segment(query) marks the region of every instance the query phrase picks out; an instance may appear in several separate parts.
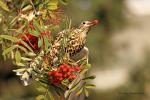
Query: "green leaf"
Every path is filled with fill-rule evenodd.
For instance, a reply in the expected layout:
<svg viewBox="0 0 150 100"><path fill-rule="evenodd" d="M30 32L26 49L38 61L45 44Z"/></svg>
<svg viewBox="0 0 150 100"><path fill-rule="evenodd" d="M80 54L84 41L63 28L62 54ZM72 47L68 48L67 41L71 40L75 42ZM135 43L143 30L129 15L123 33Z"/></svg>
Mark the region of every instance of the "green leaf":
<svg viewBox="0 0 150 100"><path fill-rule="evenodd" d="M48 4L48 9L51 10L56 10L58 7L58 0L50 0L50 2Z"/></svg>
<svg viewBox="0 0 150 100"><path fill-rule="evenodd" d="M22 57L20 58L24 61L31 61L32 59L24 57Z"/></svg>
<svg viewBox="0 0 150 100"><path fill-rule="evenodd" d="M22 10L23 12L26 11L33 9L32 8L32 6L30 5L25 6Z"/></svg>
<svg viewBox="0 0 150 100"><path fill-rule="evenodd" d="M5 55L10 52L18 46L16 45L14 45L8 48L3 51L2 55Z"/></svg>
<svg viewBox="0 0 150 100"><path fill-rule="evenodd" d="M49 40L47 36L45 36L44 39L45 49L48 50L48 48L50 45Z"/></svg>
<svg viewBox="0 0 150 100"><path fill-rule="evenodd" d="M34 36L38 37L40 35L38 31L37 30L33 30L29 29L28 31L30 31L28 32Z"/></svg>
<svg viewBox="0 0 150 100"><path fill-rule="evenodd" d="M79 73L82 75L88 71L87 67L86 69L84 69Z"/></svg>
<svg viewBox="0 0 150 100"><path fill-rule="evenodd" d="M35 20L33 23L33 25L36 30L35 31L41 32L42 30L40 26L41 26L38 21ZM37 33L36 32L36 34L37 34ZM39 34L39 33L38 32L38 34Z"/></svg>
<svg viewBox="0 0 150 100"><path fill-rule="evenodd" d="M51 92L50 91L49 89L48 93L48 97L49 95L50 100L55 100Z"/></svg>
<svg viewBox="0 0 150 100"><path fill-rule="evenodd" d="M8 35L0 35L0 38L6 39L11 41L14 42L15 42L19 41L19 39L15 37Z"/></svg>
<svg viewBox="0 0 150 100"><path fill-rule="evenodd" d="M25 52L27 54L28 53L27 49L22 46L19 46L18 44L18 48Z"/></svg>
<svg viewBox="0 0 150 100"><path fill-rule="evenodd" d="M94 88L97 87L93 84L87 84L86 83L85 88Z"/></svg>
<svg viewBox="0 0 150 100"><path fill-rule="evenodd" d="M94 76L89 76L82 79L83 80L91 80L95 79L96 76L92 75Z"/></svg>
<svg viewBox="0 0 150 100"><path fill-rule="evenodd" d="M24 67L25 65L26 64L16 62L16 65L19 66Z"/></svg>
<svg viewBox="0 0 150 100"><path fill-rule="evenodd" d="M79 86L81 81L77 82L70 90L70 92L75 91L78 87Z"/></svg>
<svg viewBox="0 0 150 100"><path fill-rule="evenodd" d="M83 89L82 87L76 94L78 96L82 93Z"/></svg>
<svg viewBox="0 0 150 100"><path fill-rule="evenodd" d="M40 92L45 92L46 90L46 88L41 86L42 87L35 88Z"/></svg>
<svg viewBox="0 0 150 100"><path fill-rule="evenodd" d="M88 69L91 68L91 64L87 64L86 66Z"/></svg>
<svg viewBox="0 0 150 100"><path fill-rule="evenodd" d="M45 100L45 96L43 95L38 95L36 98L36 100Z"/></svg>
<svg viewBox="0 0 150 100"><path fill-rule="evenodd" d="M69 0L59 0L62 4L67 5Z"/></svg>
<svg viewBox="0 0 150 100"><path fill-rule="evenodd" d="M27 55L31 57L33 57L37 55L33 52L29 52Z"/></svg>
<svg viewBox="0 0 150 100"><path fill-rule="evenodd" d="M16 62L20 63L21 59L21 55L19 51L17 50L15 54L15 58Z"/></svg>
<svg viewBox="0 0 150 100"><path fill-rule="evenodd" d="M7 5L1 0L0 1L0 7L6 11L9 11L9 9Z"/></svg>
<svg viewBox="0 0 150 100"><path fill-rule="evenodd" d="M84 92L86 97L90 96L89 95L89 93L87 89L85 88L84 87Z"/></svg>
<svg viewBox="0 0 150 100"><path fill-rule="evenodd" d="M38 40L38 47L41 47L43 44L43 40L44 39L40 38Z"/></svg>

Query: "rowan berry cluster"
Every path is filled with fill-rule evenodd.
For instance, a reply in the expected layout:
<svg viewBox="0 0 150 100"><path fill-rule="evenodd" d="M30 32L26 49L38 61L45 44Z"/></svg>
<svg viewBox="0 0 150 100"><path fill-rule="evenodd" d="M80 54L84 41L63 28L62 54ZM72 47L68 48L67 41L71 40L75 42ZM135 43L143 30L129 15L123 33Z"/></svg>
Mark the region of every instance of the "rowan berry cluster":
<svg viewBox="0 0 150 100"><path fill-rule="evenodd" d="M55 85L57 85L61 83L61 81L66 79L70 82L75 79L76 79L76 73L80 71L80 68L76 66L76 67L66 64L63 64L59 66L58 67L55 71L52 71L48 72L48 78L51 83Z"/></svg>

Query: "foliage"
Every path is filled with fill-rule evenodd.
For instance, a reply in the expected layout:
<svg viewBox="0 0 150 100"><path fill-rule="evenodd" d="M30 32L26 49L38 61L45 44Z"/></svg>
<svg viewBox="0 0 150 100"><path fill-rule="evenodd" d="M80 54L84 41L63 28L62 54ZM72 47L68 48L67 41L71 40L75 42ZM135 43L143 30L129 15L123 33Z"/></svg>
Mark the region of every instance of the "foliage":
<svg viewBox="0 0 150 100"><path fill-rule="evenodd" d="M87 90L91 88L95 87L95 85L88 83L90 79L91 80L95 78L94 76L88 76L88 71L90 68L90 64L88 64L88 59L81 59L77 62L72 60L65 51L65 46L67 45L66 40L68 36L63 36L61 44L60 42L59 49L55 41L59 31L63 28L68 29L68 32L72 32L70 28L70 24L65 16L61 7L60 4L66 5L69 0L11 0L7 0L3 1L0 1L0 6L2 10L0 10L0 19L1 29L0 42L2 46L3 54L5 60L9 58L13 59L13 63L19 67L19 69L13 70L16 74L22 81L24 86L29 85L33 80L37 86L37 90L42 93L35 98L38 100L53 100L57 98L68 98L72 94L80 95L80 94L84 93L87 97L89 94ZM50 58L58 51L58 58ZM70 76L61 75L66 71ZM69 66L67 70L61 65Z"/></svg>

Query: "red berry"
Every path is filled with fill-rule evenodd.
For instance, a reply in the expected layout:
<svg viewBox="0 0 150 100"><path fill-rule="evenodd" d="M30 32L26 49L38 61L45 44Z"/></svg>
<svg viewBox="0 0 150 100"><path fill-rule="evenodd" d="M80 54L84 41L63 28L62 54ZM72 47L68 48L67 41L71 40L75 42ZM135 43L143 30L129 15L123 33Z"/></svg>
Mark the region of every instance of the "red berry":
<svg viewBox="0 0 150 100"><path fill-rule="evenodd" d="M68 76L72 74L70 73L69 71L67 74Z"/></svg>
<svg viewBox="0 0 150 100"><path fill-rule="evenodd" d="M76 72L77 71L80 71L80 68L79 67L75 67Z"/></svg>
<svg viewBox="0 0 150 100"><path fill-rule="evenodd" d="M58 79L61 81L64 79L62 77Z"/></svg>
<svg viewBox="0 0 150 100"><path fill-rule="evenodd" d="M74 75L73 74L72 79L75 79L77 77Z"/></svg>
<svg viewBox="0 0 150 100"><path fill-rule="evenodd" d="M64 67L63 72L67 72L67 68L65 68Z"/></svg>
<svg viewBox="0 0 150 100"><path fill-rule="evenodd" d="M49 77L50 76L53 75L53 72L48 72Z"/></svg>
<svg viewBox="0 0 150 100"><path fill-rule="evenodd" d="M59 68L62 70L63 68L64 70L64 66L62 64Z"/></svg>
<svg viewBox="0 0 150 100"><path fill-rule="evenodd" d="M63 74L63 78L67 78L67 74Z"/></svg>
<svg viewBox="0 0 150 100"><path fill-rule="evenodd" d="M71 72L75 72L76 71L72 68L68 70Z"/></svg>

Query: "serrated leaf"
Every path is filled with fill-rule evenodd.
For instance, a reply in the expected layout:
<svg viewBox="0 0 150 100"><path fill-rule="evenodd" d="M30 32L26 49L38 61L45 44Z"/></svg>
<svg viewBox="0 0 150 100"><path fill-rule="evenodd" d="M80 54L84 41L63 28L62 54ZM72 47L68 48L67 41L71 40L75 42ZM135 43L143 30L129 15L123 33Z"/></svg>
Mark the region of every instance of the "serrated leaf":
<svg viewBox="0 0 150 100"><path fill-rule="evenodd" d="M38 47L41 47L43 44L43 39L42 38L40 39L39 37L38 42Z"/></svg>
<svg viewBox="0 0 150 100"><path fill-rule="evenodd" d="M7 5L2 1L0 0L0 7L6 11L9 11L9 9Z"/></svg>
<svg viewBox="0 0 150 100"><path fill-rule="evenodd" d="M45 100L45 96L43 95L38 95L36 98L36 100Z"/></svg>
<svg viewBox="0 0 150 100"><path fill-rule="evenodd" d="M83 80L91 80L95 79L96 76L92 75L94 76L89 76L82 79Z"/></svg>
<svg viewBox="0 0 150 100"><path fill-rule="evenodd" d="M14 42L15 42L19 41L19 39L15 37L8 35L0 35L0 38L6 39L11 41Z"/></svg>
<svg viewBox="0 0 150 100"><path fill-rule="evenodd" d="M14 45L4 50L3 51L2 55L5 55L10 52L18 46L16 45Z"/></svg>
<svg viewBox="0 0 150 100"><path fill-rule="evenodd" d="M19 51L17 50L15 54L15 59L17 63L18 61L18 64L21 60L21 55Z"/></svg>
<svg viewBox="0 0 150 100"><path fill-rule="evenodd" d="M94 88L97 87L93 84L87 84L86 83L85 88Z"/></svg>

